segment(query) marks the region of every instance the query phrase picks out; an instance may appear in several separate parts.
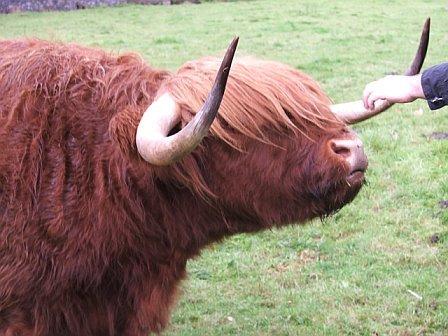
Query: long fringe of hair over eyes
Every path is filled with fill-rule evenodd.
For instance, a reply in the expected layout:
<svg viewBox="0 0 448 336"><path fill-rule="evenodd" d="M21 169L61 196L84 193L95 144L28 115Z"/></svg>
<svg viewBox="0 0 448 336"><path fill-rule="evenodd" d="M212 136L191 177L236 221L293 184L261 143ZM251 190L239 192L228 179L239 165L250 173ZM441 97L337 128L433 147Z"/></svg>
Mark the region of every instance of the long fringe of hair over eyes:
<svg viewBox="0 0 448 336"><path fill-rule="evenodd" d="M329 131L343 127L343 123L329 111L330 100L315 81L305 74L289 66L277 62L260 60L250 57L234 59L225 93L217 118L210 129L212 133L233 147L241 150L240 135L264 142L271 143L266 130L275 131L283 135L285 128L290 129L294 135L300 135L316 140L315 132ZM183 111L194 113L200 109L209 92L220 63L220 58L204 58L199 60L189 62L180 68L175 75L164 84L164 88L172 95L175 101L181 105ZM184 115L183 118L186 122L192 116Z"/></svg>

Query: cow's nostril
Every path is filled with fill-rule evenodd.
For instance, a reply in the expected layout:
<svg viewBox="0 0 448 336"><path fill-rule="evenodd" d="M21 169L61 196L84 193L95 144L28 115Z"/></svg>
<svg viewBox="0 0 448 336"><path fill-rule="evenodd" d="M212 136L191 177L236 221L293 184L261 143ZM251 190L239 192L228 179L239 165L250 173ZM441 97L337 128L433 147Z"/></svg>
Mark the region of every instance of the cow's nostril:
<svg viewBox="0 0 448 336"><path fill-rule="evenodd" d="M332 145L332 149L335 154L340 155L344 157L346 157L350 156L350 149L346 147L336 145L334 142Z"/></svg>
<svg viewBox="0 0 448 336"><path fill-rule="evenodd" d="M349 147L345 143L345 141L337 141L337 140L332 142L331 147L332 151L336 154L341 156L345 158L349 157L351 155L351 151Z"/></svg>

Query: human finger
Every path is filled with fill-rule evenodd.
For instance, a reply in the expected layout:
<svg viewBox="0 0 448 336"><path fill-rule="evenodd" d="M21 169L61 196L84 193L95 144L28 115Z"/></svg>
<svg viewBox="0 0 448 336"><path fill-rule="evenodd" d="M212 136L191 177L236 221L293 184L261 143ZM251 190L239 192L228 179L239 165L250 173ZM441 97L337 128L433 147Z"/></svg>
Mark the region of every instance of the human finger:
<svg viewBox="0 0 448 336"><path fill-rule="evenodd" d="M370 83L366 85L366 86L363 93L363 104L366 109L371 109L371 103L370 103L372 92L373 94L373 83Z"/></svg>

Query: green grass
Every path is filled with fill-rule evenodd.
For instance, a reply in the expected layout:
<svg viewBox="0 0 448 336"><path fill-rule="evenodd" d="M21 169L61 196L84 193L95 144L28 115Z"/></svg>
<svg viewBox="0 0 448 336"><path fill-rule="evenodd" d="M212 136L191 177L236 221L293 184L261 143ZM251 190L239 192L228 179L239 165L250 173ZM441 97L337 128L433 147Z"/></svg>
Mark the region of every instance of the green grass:
<svg viewBox="0 0 448 336"><path fill-rule="evenodd" d="M430 137L431 132L448 132L448 108L433 112L428 110L425 102L419 102L394 107L383 115L355 126L365 144L370 161L367 184L354 202L323 222L317 220L305 226L295 226L254 235L236 236L206 250L201 257L188 264L190 279L183 284L184 292L173 314L171 327L163 335L448 335L448 212L440 203L448 200L448 140L437 140ZM174 69L187 60L209 54L221 54L235 35L240 35L239 55L250 55L277 60L301 69L315 78L335 102L359 99L365 84L389 72L404 70L414 54L422 25L427 15L432 17L431 42L425 66L447 61L448 3L439 0L371 1L346 0L342 1L287 0L277 1L254 1L208 2L201 5L157 6L128 6L55 13L28 13L0 16L0 37L36 36L42 38L74 42L108 49L117 52L132 50L141 53L153 66Z"/></svg>

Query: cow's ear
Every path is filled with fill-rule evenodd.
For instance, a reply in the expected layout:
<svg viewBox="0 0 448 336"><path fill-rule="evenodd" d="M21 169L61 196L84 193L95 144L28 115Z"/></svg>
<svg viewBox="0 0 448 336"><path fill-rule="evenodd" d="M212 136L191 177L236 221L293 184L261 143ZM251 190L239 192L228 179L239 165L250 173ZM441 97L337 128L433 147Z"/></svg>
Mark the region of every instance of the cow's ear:
<svg viewBox="0 0 448 336"><path fill-rule="evenodd" d="M111 139L118 147L123 154L131 159L139 160L140 158L137 150L136 143L136 132L139 122L144 111L137 110L135 107L130 107L124 109L113 116L109 123L109 132Z"/></svg>

